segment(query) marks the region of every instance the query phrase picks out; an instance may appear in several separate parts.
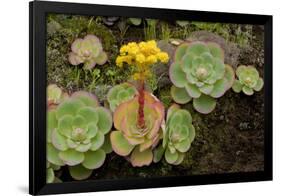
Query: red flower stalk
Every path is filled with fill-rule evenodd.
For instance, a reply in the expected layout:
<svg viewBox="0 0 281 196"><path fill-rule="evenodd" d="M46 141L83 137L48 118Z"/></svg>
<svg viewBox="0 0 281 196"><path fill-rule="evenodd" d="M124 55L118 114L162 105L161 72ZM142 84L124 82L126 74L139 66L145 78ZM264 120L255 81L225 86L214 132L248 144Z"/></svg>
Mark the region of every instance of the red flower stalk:
<svg viewBox="0 0 281 196"><path fill-rule="evenodd" d="M138 117L138 124L139 128L144 128L145 126L144 111L144 100L145 102L144 93L144 82L142 79L140 82L140 86L138 90L139 92L138 103L139 101Z"/></svg>

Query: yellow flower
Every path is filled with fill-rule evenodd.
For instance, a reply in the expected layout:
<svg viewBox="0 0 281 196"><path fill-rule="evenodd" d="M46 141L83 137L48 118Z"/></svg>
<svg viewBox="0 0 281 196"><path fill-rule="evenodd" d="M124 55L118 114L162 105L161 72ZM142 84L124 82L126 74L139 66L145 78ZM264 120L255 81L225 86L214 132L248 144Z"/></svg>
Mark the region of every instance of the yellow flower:
<svg viewBox="0 0 281 196"><path fill-rule="evenodd" d="M116 59L116 65L120 67L123 67L124 62L125 63L129 65L136 66L136 71L133 75L133 79L138 80L143 80L151 76L150 68L150 64L151 66L159 61L163 63L167 63L169 59L169 57L167 53L166 52L162 52L157 46L157 44L155 40L149 40L151 41L137 43L135 42L131 42L126 45L123 45L120 49L120 54Z"/></svg>
<svg viewBox="0 0 281 196"><path fill-rule="evenodd" d="M133 75L133 79L136 80L140 80L140 78L141 78L139 73L134 73Z"/></svg>
<svg viewBox="0 0 281 196"><path fill-rule="evenodd" d="M146 63L149 64L155 64L157 61L157 57L155 55L151 55L146 58Z"/></svg>
<svg viewBox="0 0 281 196"><path fill-rule="evenodd" d="M128 51L129 47L127 45L123 45L120 49L120 53L122 54L126 54Z"/></svg>
<svg viewBox="0 0 281 196"><path fill-rule="evenodd" d="M149 40L151 41L147 41L147 45L154 47L157 47L157 44L155 40Z"/></svg>
<svg viewBox="0 0 281 196"><path fill-rule="evenodd" d="M158 53L157 54L157 58L163 63L167 63L169 59L169 57L167 53L165 52L160 52Z"/></svg>
<svg viewBox="0 0 281 196"><path fill-rule="evenodd" d="M137 54L136 57L136 62L140 64L144 63L145 61L145 56L144 55L140 53L141 54Z"/></svg>
<svg viewBox="0 0 281 196"><path fill-rule="evenodd" d="M133 79L136 80L144 80L146 78L151 77L151 72L148 70L146 70L142 73L134 73L133 75Z"/></svg>
<svg viewBox="0 0 281 196"><path fill-rule="evenodd" d="M129 47L137 47L138 46L136 42L131 42L126 45Z"/></svg>
<svg viewBox="0 0 281 196"><path fill-rule="evenodd" d="M124 56L123 59L124 57L124 62L125 62L130 65L131 63L132 65L132 57L130 56Z"/></svg>
<svg viewBox="0 0 281 196"><path fill-rule="evenodd" d="M123 56L118 56L116 59L116 65L119 67L123 67Z"/></svg>

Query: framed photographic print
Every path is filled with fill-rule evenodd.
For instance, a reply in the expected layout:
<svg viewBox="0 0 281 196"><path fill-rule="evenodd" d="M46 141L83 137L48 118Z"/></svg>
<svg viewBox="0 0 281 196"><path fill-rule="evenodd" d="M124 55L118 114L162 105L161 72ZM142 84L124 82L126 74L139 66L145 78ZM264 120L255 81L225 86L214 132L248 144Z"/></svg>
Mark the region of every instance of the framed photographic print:
<svg viewBox="0 0 281 196"><path fill-rule="evenodd" d="M48 194L146 188L272 180L272 16L149 8L33 1L30 5L30 194Z"/></svg>

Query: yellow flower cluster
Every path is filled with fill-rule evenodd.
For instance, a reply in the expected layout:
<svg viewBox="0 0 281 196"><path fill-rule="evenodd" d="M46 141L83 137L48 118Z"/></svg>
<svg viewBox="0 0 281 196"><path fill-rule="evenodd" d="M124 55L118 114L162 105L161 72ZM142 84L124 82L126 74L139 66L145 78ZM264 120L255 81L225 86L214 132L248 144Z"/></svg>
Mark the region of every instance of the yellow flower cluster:
<svg viewBox="0 0 281 196"><path fill-rule="evenodd" d="M150 71L149 66L154 64L158 62L167 63L169 59L169 57L167 53L166 52L162 52L157 46L157 44L155 40L151 40L151 41L136 43L137 42L131 42L126 45L123 45L120 49L120 55L117 57L116 61L116 65L120 67L123 67L124 63L131 65L136 66L138 71L132 77L136 80L143 79L150 76Z"/></svg>

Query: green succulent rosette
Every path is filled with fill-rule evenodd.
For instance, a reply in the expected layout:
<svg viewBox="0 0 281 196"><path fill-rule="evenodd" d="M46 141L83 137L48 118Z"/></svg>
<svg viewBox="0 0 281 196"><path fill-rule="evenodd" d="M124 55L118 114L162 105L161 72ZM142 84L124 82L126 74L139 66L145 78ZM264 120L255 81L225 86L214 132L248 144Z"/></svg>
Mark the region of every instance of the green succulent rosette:
<svg viewBox="0 0 281 196"><path fill-rule="evenodd" d="M56 113L55 106L54 108L53 106L48 108L47 117L47 172L46 178L47 176L47 183L53 183L57 180L54 179L57 179L55 175L55 171L60 169L61 167L65 165L63 161L60 159L58 155L59 151L54 147L52 143L51 136L52 130L56 128L57 126Z"/></svg>
<svg viewBox="0 0 281 196"><path fill-rule="evenodd" d="M99 38L94 35L86 35L83 39L79 38L78 38L72 43L71 48L71 52L69 53L69 57L68 59L71 65L78 65L82 63L84 63L84 69L92 69L96 64L103 65L108 59L107 55L103 50L103 48Z"/></svg>
<svg viewBox="0 0 281 196"><path fill-rule="evenodd" d="M254 91L260 91L262 88L264 84L264 82L262 78L260 77L258 72L256 68L252 66L249 66L241 65L236 69L236 73L238 80L236 79L233 84L232 88L234 92L239 93L240 93L242 90L244 94L249 95L253 95L254 93Z"/></svg>
<svg viewBox="0 0 281 196"><path fill-rule="evenodd" d="M142 19L140 18L128 18L128 22L131 24L136 25L134 26L138 26L142 23Z"/></svg>
<svg viewBox="0 0 281 196"><path fill-rule="evenodd" d="M174 86L172 90L172 96L177 103L186 103L193 99L193 106L198 112L206 114L211 112L215 107L217 98L221 97L232 86L234 79L234 72L231 66L224 64L224 52L218 44L211 42L193 42L189 43L185 42L180 45L175 51L174 60L169 69L169 76ZM176 100L180 97L180 101Z"/></svg>
<svg viewBox="0 0 281 196"><path fill-rule="evenodd" d="M60 166L66 165L69 166L69 170L72 177L77 180L87 179L91 174L93 169L101 167L105 160L106 153L110 151L110 144L106 138L106 134L111 130L112 124L112 119L111 112L103 107L99 106L99 103L96 97L92 94L80 91L71 95L71 97L65 100L54 109L48 111L47 124L48 135L47 136L48 140L47 145L47 158L50 163Z"/></svg>
<svg viewBox="0 0 281 196"><path fill-rule="evenodd" d="M53 163L47 162L46 180L47 183L57 183L61 182L61 180L55 176L55 171L59 170L60 168L60 166L52 164Z"/></svg>
<svg viewBox="0 0 281 196"><path fill-rule="evenodd" d="M138 94L136 87L129 83L123 83L118 85L117 85L110 89L107 95L107 99L109 103L111 111L115 112L116 107L120 105L120 104L130 100L131 99L136 95Z"/></svg>
<svg viewBox="0 0 281 196"><path fill-rule="evenodd" d="M191 115L188 111L184 109L180 109L179 105L173 104L168 110L165 128L162 145L158 146L154 151L154 162L159 162L164 154L165 159L169 164L178 165L182 162L184 158L186 153L190 148L191 144L195 137L195 129L192 123L192 119Z"/></svg>

